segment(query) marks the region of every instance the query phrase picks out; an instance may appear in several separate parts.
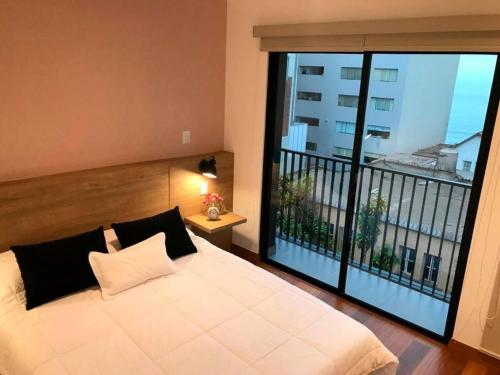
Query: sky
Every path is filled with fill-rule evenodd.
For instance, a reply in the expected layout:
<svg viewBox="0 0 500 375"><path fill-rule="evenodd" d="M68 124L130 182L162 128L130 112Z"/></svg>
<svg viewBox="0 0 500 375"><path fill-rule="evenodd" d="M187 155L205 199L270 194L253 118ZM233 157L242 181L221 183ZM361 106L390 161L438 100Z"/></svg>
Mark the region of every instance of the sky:
<svg viewBox="0 0 500 375"><path fill-rule="evenodd" d="M492 82L496 59L496 55L461 55L459 65L455 90L450 115L446 143L456 143L483 129L485 116Z"/></svg>

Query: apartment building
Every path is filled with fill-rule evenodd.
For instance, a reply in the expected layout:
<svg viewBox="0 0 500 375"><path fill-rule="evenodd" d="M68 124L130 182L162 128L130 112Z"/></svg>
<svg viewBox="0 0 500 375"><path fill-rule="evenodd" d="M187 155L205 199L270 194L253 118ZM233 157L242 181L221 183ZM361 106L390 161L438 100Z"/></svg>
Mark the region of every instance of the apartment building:
<svg viewBox="0 0 500 375"><path fill-rule="evenodd" d="M375 55L372 63L365 123L363 149L361 157L362 162L370 162L384 156L396 153L410 153L445 141L459 62L459 55L398 55ZM352 155L361 74L362 56L357 54L288 54L288 81L287 88L290 92L289 109L289 127L285 132L284 145L296 150L316 153L322 155L348 157ZM307 125L307 132L295 127ZM293 142L288 142L288 133L293 135ZM415 129L423 130L415 135Z"/></svg>

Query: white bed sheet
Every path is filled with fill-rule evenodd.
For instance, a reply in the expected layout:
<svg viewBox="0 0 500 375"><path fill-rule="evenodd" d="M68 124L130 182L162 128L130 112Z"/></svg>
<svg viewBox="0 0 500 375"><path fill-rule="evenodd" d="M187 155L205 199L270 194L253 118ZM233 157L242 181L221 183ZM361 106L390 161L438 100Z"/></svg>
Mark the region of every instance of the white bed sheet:
<svg viewBox="0 0 500 375"><path fill-rule="evenodd" d="M305 292L266 271L216 247L199 237L192 236L200 252L175 260L180 270L175 274L157 279L130 290L109 301L104 301L97 287L52 302L29 311L24 309L22 293L12 293L12 287L0 285L0 371L2 375L35 374L39 375L80 374L328 374L395 374L398 360L366 327ZM4 264L0 263L0 273L6 264L4 256Z"/></svg>

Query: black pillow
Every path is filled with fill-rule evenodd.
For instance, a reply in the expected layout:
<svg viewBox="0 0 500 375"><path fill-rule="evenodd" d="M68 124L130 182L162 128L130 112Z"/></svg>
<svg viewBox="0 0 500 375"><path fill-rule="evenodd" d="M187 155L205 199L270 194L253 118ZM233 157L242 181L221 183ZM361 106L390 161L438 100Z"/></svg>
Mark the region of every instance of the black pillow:
<svg viewBox="0 0 500 375"><path fill-rule="evenodd" d="M179 207L175 207L174 209L146 218L134 221L121 223L111 225L115 232L122 247L125 248L131 246L157 234L163 231L167 237L165 242L168 256L173 259L186 255L197 252L197 250L190 238L180 214Z"/></svg>
<svg viewBox="0 0 500 375"><path fill-rule="evenodd" d="M11 247L16 257L24 284L26 297L26 309L28 310L58 298L87 288L98 284L88 260L88 252L95 251L106 253L107 250L103 226L93 231L62 239L37 244Z"/></svg>

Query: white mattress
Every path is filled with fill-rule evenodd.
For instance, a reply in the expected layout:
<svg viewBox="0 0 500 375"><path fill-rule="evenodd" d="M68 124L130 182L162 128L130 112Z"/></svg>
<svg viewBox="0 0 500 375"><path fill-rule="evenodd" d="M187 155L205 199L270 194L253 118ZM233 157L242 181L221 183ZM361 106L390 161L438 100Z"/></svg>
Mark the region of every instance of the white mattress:
<svg viewBox="0 0 500 375"><path fill-rule="evenodd" d="M24 310L22 293L14 294L9 287L0 284L0 371L1 375L30 374L168 374L362 374L373 372L380 374L394 374L398 361L367 328L319 300L266 271L215 247L199 237L192 237L200 252L175 260L180 269L176 274L157 279L130 290L109 301L103 301L97 287L58 300L29 311Z"/></svg>

